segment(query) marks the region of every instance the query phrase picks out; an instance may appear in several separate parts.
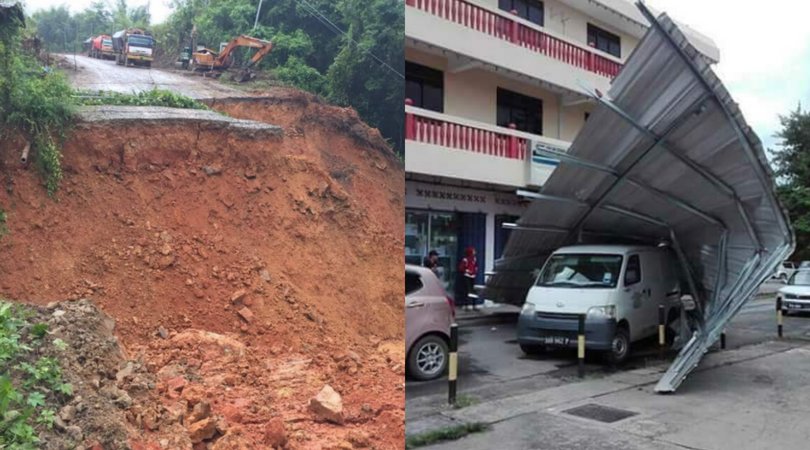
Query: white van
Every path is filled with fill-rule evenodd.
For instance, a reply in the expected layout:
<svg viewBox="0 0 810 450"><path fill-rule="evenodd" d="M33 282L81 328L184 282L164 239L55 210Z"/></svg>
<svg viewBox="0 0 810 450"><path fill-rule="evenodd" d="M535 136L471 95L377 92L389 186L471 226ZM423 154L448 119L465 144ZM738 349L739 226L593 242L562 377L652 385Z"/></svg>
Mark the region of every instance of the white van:
<svg viewBox="0 0 810 450"><path fill-rule="evenodd" d="M610 362L619 363L627 359L631 343L657 334L659 305L664 305L668 327L679 317L680 299L679 277L675 265L676 261L670 248L617 245L577 245L558 249L546 261L534 285L529 291L518 322L518 341L523 351L529 354L540 352L549 346L577 347L578 317L585 314L586 349L606 351Z"/></svg>

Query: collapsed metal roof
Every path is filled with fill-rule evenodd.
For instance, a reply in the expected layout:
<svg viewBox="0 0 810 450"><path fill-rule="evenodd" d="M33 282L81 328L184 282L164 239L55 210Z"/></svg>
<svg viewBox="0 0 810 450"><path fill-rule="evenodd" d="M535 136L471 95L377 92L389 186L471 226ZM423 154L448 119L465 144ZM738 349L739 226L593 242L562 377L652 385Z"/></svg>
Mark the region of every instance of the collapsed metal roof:
<svg viewBox="0 0 810 450"><path fill-rule="evenodd" d="M652 25L614 81L607 97L593 91L598 106L565 154L537 145L532 151L560 159L561 163L539 193L525 193L535 199L514 228L485 292L489 299L521 305L538 269L553 250L572 243L668 242L678 256L686 285L682 290L696 298L697 307L685 314L680 353L656 387L657 392L673 392L716 340L728 322L793 250L794 240L787 216L776 197L772 175L760 141L744 120L739 109L705 60L666 13L655 18L642 3L636 4Z"/></svg>

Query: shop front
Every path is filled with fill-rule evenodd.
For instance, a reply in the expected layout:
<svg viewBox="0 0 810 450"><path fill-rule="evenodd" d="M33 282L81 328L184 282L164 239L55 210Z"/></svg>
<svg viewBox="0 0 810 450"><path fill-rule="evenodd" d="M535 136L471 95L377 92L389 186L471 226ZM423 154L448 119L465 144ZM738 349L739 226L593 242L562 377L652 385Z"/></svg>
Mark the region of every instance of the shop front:
<svg viewBox="0 0 810 450"><path fill-rule="evenodd" d="M437 251L439 260L439 277L449 294L455 296L458 282L458 265L468 247L472 247L477 251L478 271L475 284L485 283L485 272L492 270L495 259L499 258L507 240L509 231L501 226L503 222L515 222L525 207L521 199L511 192L491 191L408 180L406 185L405 256L405 263L422 265L430 251Z"/></svg>

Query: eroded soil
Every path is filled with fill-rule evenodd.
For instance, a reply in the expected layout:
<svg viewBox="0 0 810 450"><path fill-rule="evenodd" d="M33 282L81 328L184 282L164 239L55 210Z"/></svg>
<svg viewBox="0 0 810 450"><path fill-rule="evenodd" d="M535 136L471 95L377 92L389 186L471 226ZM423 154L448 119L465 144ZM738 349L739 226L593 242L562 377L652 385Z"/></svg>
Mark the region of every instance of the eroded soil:
<svg viewBox="0 0 810 450"><path fill-rule="evenodd" d="M375 131L362 124L353 111L323 105L311 96L286 90L266 93L264 100L213 105L235 117L264 120L284 127L283 137L250 136L215 127L155 121L126 124L82 123L74 129L63 147L65 179L56 200L48 199L34 167L20 167L17 161L21 140L2 142L6 167L0 201L8 216L9 234L0 240L0 296L42 305L52 301L89 299L117 321L115 329L124 356L116 370L127 369L127 360L148 386L124 412L134 448L402 448L404 440L404 368L401 253L403 232L404 168ZM343 397L345 422L341 425L320 421L308 408L309 402L327 383ZM116 441L88 433L84 444L123 449Z"/></svg>

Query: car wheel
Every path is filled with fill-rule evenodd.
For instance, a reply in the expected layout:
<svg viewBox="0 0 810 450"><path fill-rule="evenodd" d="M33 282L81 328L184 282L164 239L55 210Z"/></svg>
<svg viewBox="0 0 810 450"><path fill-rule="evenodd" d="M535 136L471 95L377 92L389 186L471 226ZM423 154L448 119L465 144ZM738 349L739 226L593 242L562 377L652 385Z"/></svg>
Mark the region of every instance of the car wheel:
<svg viewBox="0 0 810 450"><path fill-rule="evenodd" d="M611 348L606 354L609 364L616 365L623 363L627 358L630 352L630 339L628 330L623 327L618 327L611 341Z"/></svg>
<svg viewBox="0 0 810 450"><path fill-rule="evenodd" d="M408 363L408 370L410 375L415 379L422 381L429 380L437 378L443 374L447 368L449 356L448 345L441 337L434 335L430 335L422 338L414 345L409 356Z"/></svg>
<svg viewBox="0 0 810 450"><path fill-rule="evenodd" d="M786 317L786 316L790 315L790 310L786 309L782 309L782 315Z"/></svg>
<svg viewBox="0 0 810 450"><path fill-rule="evenodd" d="M521 343L519 345L524 354L529 355L538 355L544 353L545 349L543 346L534 344L525 344Z"/></svg>

